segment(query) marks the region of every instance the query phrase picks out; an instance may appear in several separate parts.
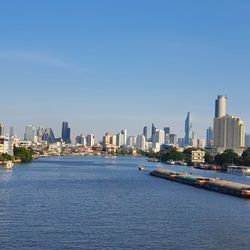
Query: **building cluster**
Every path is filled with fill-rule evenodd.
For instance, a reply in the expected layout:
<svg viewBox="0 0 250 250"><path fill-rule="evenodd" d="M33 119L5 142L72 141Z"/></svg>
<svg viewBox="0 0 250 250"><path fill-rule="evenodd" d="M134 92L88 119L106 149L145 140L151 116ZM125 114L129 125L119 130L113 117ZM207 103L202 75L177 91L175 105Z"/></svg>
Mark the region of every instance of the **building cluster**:
<svg viewBox="0 0 250 250"><path fill-rule="evenodd" d="M227 149L231 149L240 154L245 148L250 146L250 135L245 135L245 127L242 120L236 116L227 115L227 107L228 97L220 95L215 102L215 115L213 123L213 127L208 127L206 134L206 139L198 139L196 134L193 129L193 124L192 113L188 111L185 121L184 137L180 137L175 133L173 133L171 127L157 128L153 123L150 132L146 126L142 129L142 133L135 136L128 135L127 129L124 129L113 135L107 132L99 143L93 134L87 134L86 136L82 133L76 136L76 138L72 138L71 131L68 122L62 121L61 137L56 137L52 129L41 126L36 128L32 125L25 126L24 138L20 139L15 136L13 127L11 127L8 134L4 134L4 129L2 124L0 124L0 153L4 153L13 154L13 146L31 147L41 149L45 149L54 154L61 154L63 151L78 147L86 148L86 151L94 147L102 150L106 152L115 152L118 148L140 149L146 151L148 150L156 152L171 147L179 148L181 150L189 147L201 149L205 148L209 149L213 153L220 153Z"/></svg>

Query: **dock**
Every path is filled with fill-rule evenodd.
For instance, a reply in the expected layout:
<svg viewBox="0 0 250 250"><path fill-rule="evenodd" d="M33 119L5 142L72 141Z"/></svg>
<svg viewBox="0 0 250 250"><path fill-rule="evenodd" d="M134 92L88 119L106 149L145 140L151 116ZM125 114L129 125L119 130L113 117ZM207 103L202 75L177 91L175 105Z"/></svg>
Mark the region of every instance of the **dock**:
<svg viewBox="0 0 250 250"><path fill-rule="evenodd" d="M190 173L184 172L177 172L164 169L158 169L151 172L150 171L150 175L161 178L177 182L184 184L195 186L195 187L222 193L239 197L244 198L250 199L250 185L234 182L221 179L217 178L209 178L201 176L197 176Z"/></svg>

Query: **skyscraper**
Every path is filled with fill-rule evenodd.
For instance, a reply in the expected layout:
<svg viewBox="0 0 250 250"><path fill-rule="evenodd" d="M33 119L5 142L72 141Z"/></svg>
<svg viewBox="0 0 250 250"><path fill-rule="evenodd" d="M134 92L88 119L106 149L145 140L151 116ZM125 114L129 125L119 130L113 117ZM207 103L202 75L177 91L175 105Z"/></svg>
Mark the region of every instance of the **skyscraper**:
<svg viewBox="0 0 250 250"><path fill-rule="evenodd" d="M228 115L220 118L214 118L214 145L218 152L222 152L227 149L233 149L235 152L240 153L245 145L245 127L242 120L237 117Z"/></svg>
<svg viewBox="0 0 250 250"><path fill-rule="evenodd" d="M146 125L143 129L143 136L144 134L146 141L147 139L147 127Z"/></svg>
<svg viewBox="0 0 250 250"><path fill-rule="evenodd" d="M14 126L10 127L9 138L13 138L14 136L14 127L12 127Z"/></svg>
<svg viewBox="0 0 250 250"><path fill-rule="evenodd" d="M70 136L71 130L68 126L68 122L63 122L62 125L62 139L66 144L70 144L71 142Z"/></svg>
<svg viewBox="0 0 250 250"><path fill-rule="evenodd" d="M170 137L169 139L170 131L170 127L164 127L165 137L165 144L170 144Z"/></svg>
<svg viewBox="0 0 250 250"><path fill-rule="evenodd" d="M25 130L24 139L25 141L29 141L33 142L34 141L35 131L35 127L32 125L27 125L26 127L25 125Z"/></svg>
<svg viewBox="0 0 250 250"><path fill-rule="evenodd" d="M192 144L192 119L191 112L188 112L187 115L185 122L185 145L188 146Z"/></svg>
<svg viewBox="0 0 250 250"><path fill-rule="evenodd" d="M42 140L47 141L49 143L55 143L56 141L53 131L51 128L46 128L42 136Z"/></svg>
<svg viewBox="0 0 250 250"><path fill-rule="evenodd" d="M209 127L206 131L206 146L208 147L212 147L213 145L214 133L212 127Z"/></svg>
<svg viewBox="0 0 250 250"><path fill-rule="evenodd" d="M218 95L218 96L215 102L215 118L219 118L223 117L227 115L227 96L222 95Z"/></svg>
<svg viewBox="0 0 250 250"><path fill-rule="evenodd" d="M95 138L93 134L88 134L86 139L87 143L87 146L92 147L94 146L95 142Z"/></svg>
<svg viewBox="0 0 250 250"><path fill-rule="evenodd" d="M151 139L153 142L153 137L154 137L156 130L156 126L155 128L154 123L152 123L152 128L151 135Z"/></svg>
<svg viewBox="0 0 250 250"><path fill-rule="evenodd" d="M4 134L4 128L2 124L0 122L0 136L3 136Z"/></svg>

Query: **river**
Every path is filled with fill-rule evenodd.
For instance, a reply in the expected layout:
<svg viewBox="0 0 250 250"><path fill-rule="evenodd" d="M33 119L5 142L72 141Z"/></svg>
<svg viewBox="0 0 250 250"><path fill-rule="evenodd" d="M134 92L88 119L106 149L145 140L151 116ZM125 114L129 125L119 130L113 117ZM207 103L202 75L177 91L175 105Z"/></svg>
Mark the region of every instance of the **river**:
<svg viewBox="0 0 250 250"><path fill-rule="evenodd" d="M16 165L11 173L0 169L0 249L16 249L20 250L35 249L166 249L249 249L250 221L250 200L243 199L214 192L208 191L150 176L149 171L159 167L182 171L188 171L204 176L217 177L250 184L250 179L244 176L239 176L211 171L196 170L189 167L169 166L159 163L150 163L144 158L119 157L115 158L95 157L53 157L40 159L29 164ZM147 171L141 172L137 170L140 165L144 166Z"/></svg>

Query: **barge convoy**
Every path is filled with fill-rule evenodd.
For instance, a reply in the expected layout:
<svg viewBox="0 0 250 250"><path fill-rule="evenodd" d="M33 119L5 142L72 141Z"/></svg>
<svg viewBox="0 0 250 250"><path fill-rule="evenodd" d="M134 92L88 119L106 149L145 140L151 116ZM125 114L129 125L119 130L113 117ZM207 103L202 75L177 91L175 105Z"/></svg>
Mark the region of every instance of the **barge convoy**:
<svg viewBox="0 0 250 250"><path fill-rule="evenodd" d="M233 182L217 178L210 178L199 176L194 175L190 173L184 172L177 172L164 169L158 169L151 172L150 171L150 175L181 183L191 185L200 188L204 189L218 192L231 195L236 196L243 198L249 198L250 200L250 185Z"/></svg>

